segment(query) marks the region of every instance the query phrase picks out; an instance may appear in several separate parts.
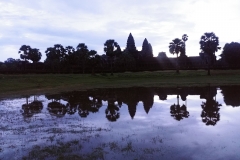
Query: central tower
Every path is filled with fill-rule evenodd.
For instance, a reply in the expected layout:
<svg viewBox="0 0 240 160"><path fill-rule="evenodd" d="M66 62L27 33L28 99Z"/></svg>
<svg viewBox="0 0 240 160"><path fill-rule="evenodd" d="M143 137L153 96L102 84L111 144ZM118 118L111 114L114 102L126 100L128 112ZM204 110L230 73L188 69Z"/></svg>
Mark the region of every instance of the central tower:
<svg viewBox="0 0 240 160"><path fill-rule="evenodd" d="M130 52L136 52L136 48L134 39L131 33L130 32L128 39L127 40L127 44L126 49Z"/></svg>

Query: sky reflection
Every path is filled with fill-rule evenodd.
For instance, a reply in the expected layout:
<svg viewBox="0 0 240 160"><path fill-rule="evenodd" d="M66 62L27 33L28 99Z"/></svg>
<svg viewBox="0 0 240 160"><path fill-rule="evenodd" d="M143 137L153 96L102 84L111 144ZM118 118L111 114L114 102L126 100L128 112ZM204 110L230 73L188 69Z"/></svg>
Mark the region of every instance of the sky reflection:
<svg viewBox="0 0 240 160"><path fill-rule="evenodd" d="M204 88L188 88L182 89L170 88L163 93L167 94L167 100L159 100L159 89L153 88L134 88L128 89L128 94L125 89L113 90L99 90L84 92L71 92L60 95L34 96L22 98L4 100L0 102L0 118L1 122L0 127L0 159L7 159L14 155L16 159L20 159L25 156L30 159L33 158L30 153L37 151L33 149L37 147L40 155L46 151L46 147L50 146L52 148L66 144L73 141L77 144L81 144L80 151L70 147L71 152L67 151L63 155L77 154L82 157L86 157L93 154L94 148L100 148L102 156L106 159L121 159L125 158L152 159L170 159L237 159L240 155L238 152L240 146L239 140L240 107L232 107L226 104L224 98L230 103L232 98L237 105L236 99L228 96L232 96L225 91L214 87L206 87ZM170 108L173 104L181 106L185 105L189 116L181 119L177 119L171 116L172 112ZM120 117L113 122L105 117L109 114L115 117L118 112ZM43 107L33 110L33 105L35 101L41 102ZM79 112L88 113L85 118L80 116ZM221 115L218 120L213 118L217 115ZM179 114L180 110L176 109L174 114ZM209 113L202 118L203 112ZM56 102L54 106L50 106L51 102ZM50 111L49 107L57 111ZM57 155L50 155L53 159ZM209 121L203 122L206 117ZM205 108L201 107L205 103ZM221 104L221 106L216 106L216 104Z"/></svg>

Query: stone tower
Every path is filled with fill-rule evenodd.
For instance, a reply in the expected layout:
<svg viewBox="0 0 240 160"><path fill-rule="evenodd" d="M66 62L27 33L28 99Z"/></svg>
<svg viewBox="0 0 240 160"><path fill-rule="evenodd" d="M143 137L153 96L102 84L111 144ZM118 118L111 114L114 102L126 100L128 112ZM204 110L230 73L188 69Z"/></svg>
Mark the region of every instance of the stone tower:
<svg viewBox="0 0 240 160"><path fill-rule="evenodd" d="M149 43L148 42L146 38L145 38L143 42L142 49L141 53L143 57L153 57L153 53L151 44Z"/></svg>
<svg viewBox="0 0 240 160"><path fill-rule="evenodd" d="M136 50L135 42L133 37L131 33L130 32L128 39L127 40L127 44L126 49L130 52L135 52Z"/></svg>

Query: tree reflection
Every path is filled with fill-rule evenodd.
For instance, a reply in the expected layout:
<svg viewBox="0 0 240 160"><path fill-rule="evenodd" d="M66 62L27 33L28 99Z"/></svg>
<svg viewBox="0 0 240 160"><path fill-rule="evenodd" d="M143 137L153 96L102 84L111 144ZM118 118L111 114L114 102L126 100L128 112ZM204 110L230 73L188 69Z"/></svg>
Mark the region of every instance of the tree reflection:
<svg viewBox="0 0 240 160"><path fill-rule="evenodd" d="M67 103L66 108L67 106L67 114L72 115L74 115L76 113L77 109L77 105L75 104Z"/></svg>
<svg viewBox="0 0 240 160"><path fill-rule="evenodd" d="M63 94L63 99L67 101L66 108L67 106L67 114L72 115L73 115L77 112L78 104L78 100L77 95L79 95L75 92L71 92Z"/></svg>
<svg viewBox="0 0 240 160"><path fill-rule="evenodd" d="M226 104L227 105L231 105L232 107L236 107L240 106L240 86L223 86L225 87L221 87L223 96L224 97L224 101Z"/></svg>
<svg viewBox="0 0 240 160"><path fill-rule="evenodd" d="M200 95L200 99L201 97L207 100L201 104L203 110L201 115L202 121L208 125L215 125L220 118L219 111L219 106L221 105L212 98L217 94L216 88L212 87L208 88L198 87L190 88L192 87L182 88L154 88L134 87L131 88L109 89L97 89L85 91L76 91L64 93L62 94L46 95L47 99L51 100L47 107L50 114L58 117L62 117L67 114L72 115L77 114L81 117L84 118L88 117L91 113L95 113L99 112L99 109L103 106L102 101L107 101L107 106L105 110L105 116L109 121L113 122L117 121L120 117L120 110L121 106L128 107L128 111L131 118L134 119L135 115L137 112L138 103L142 101L145 112L148 114L154 103L154 96L158 95L161 100L166 100L168 95L177 95L177 102L170 106L170 114L175 120L179 121L190 116L187 110L187 95ZM43 107L42 103L35 99L32 103L28 103L28 98L26 98L26 104L22 105L22 112L25 117L30 117L35 114L40 113ZM223 90L223 91L226 96L231 94ZM186 103L184 104L179 104L180 99Z"/></svg>
<svg viewBox="0 0 240 160"><path fill-rule="evenodd" d="M78 115L79 113L80 117L85 118L89 115L90 112L94 113L98 112L102 105L102 100L100 99L98 99L91 97L91 100L90 97L87 95L83 95L80 97L78 109Z"/></svg>
<svg viewBox="0 0 240 160"><path fill-rule="evenodd" d="M212 99L207 99L206 102L202 102L202 105L201 106L203 110L201 114L202 120L206 125L216 125L216 123L220 120L220 116L219 112L220 108L218 107L222 105L220 104L216 101Z"/></svg>
<svg viewBox="0 0 240 160"><path fill-rule="evenodd" d="M48 100L52 100L51 101L49 104L48 102L47 109L49 111L50 115L55 116L59 118L64 117L67 112L67 106L65 106L65 105L61 103L61 100L63 96L62 94L56 94L52 95L45 95L45 96Z"/></svg>
<svg viewBox="0 0 240 160"><path fill-rule="evenodd" d="M117 121L117 120L120 116L119 109L117 105L115 104L113 100L109 100L108 103L108 105L105 111L106 117L110 122L114 122Z"/></svg>
<svg viewBox="0 0 240 160"><path fill-rule="evenodd" d="M78 113L80 117L85 118L89 115L89 113L91 106L91 100L90 102L89 97L85 96L84 96L80 97L80 99L78 109Z"/></svg>
<svg viewBox="0 0 240 160"><path fill-rule="evenodd" d="M201 121L207 125L216 125L216 123L220 120L220 116L219 112L221 104L219 104L215 99L214 101L214 96L216 96L216 88L214 88L208 87L208 93L206 95L206 102L202 102L201 108L202 106L202 110L203 108L201 115L202 119L203 120Z"/></svg>
<svg viewBox="0 0 240 160"><path fill-rule="evenodd" d="M179 95L177 95L177 104L174 104L170 106L170 112L172 117L178 121L182 120L184 118L188 118L189 116L189 111L188 113L186 105L183 104L181 107L179 104Z"/></svg>
<svg viewBox="0 0 240 160"><path fill-rule="evenodd" d="M35 95L34 97L34 101L30 103L29 104L28 98L30 97L26 97L26 104L23 104L22 107L22 115L26 118L32 117L35 114L41 113L42 108L43 110L43 106L42 102L37 100Z"/></svg>
<svg viewBox="0 0 240 160"><path fill-rule="evenodd" d="M91 104L92 104L90 110L92 113L96 113L100 111L99 110L102 106L102 100L98 98L93 97ZM120 106L120 101L119 104Z"/></svg>
<svg viewBox="0 0 240 160"><path fill-rule="evenodd" d="M67 112L67 107L63 104L59 102L55 101L49 103L47 108L50 114L54 116L59 117L59 118L64 116Z"/></svg>

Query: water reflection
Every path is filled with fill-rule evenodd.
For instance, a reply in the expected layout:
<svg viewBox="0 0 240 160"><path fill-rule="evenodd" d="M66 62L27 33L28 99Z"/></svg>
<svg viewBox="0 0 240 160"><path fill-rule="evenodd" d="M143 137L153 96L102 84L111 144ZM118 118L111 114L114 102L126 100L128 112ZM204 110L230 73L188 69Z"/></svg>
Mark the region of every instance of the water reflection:
<svg viewBox="0 0 240 160"><path fill-rule="evenodd" d="M225 101L226 105L229 105L233 107L239 107L240 105L240 86L234 86L228 87L230 86L223 86L225 87L221 87L222 92L224 99L224 103Z"/></svg>
<svg viewBox="0 0 240 160"><path fill-rule="evenodd" d="M182 120L184 118L188 118L189 116L189 111L188 113L187 108L185 104L184 104L180 106L179 103L179 95L177 95L177 104L174 103L174 104L170 106L170 112L172 117L178 121ZM186 101L185 97L184 100Z"/></svg>
<svg viewBox="0 0 240 160"><path fill-rule="evenodd" d="M46 95L46 97L48 100L52 100L50 101L52 102L48 103L47 108L50 114L50 115L55 116L60 118L64 116L67 112L67 106L65 106L65 105L61 103L61 95Z"/></svg>
<svg viewBox="0 0 240 160"><path fill-rule="evenodd" d="M109 100L108 103L107 107L105 111L106 117L109 121L113 122L117 121L117 120L120 116L119 107L115 104L113 100Z"/></svg>
<svg viewBox="0 0 240 160"><path fill-rule="evenodd" d="M66 155L72 153L87 157L95 154L97 149L104 155L104 159L123 159L127 157L131 159L158 159L160 155L165 159L193 159L196 157L202 157L199 159L220 159L222 156L225 159L231 159L231 154L237 153L238 145L236 140L240 138L238 132L240 108L232 108L240 105L240 100L237 93L240 93L240 87L236 86L232 87L219 87L205 86L207 87L163 88L146 88L142 87L113 89L97 89L85 91L77 91L41 96L27 96L22 99L7 100L0 102L0 116L2 123L0 125L0 160L2 155L11 157L13 150L17 153L18 159L22 159L21 155L37 155L55 153L54 148L58 151L67 148ZM206 157L212 153L216 153L217 157ZM51 155L47 159L58 159ZM23 150L17 152L18 148L23 148ZM32 148L34 152L28 153Z"/></svg>
<svg viewBox="0 0 240 160"><path fill-rule="evenodd" d="M29 102L29 96L26 96L26 103L22 105L22 111L21 109L22 114L25 119L28 118L29 118L36 114L41 113L42 109L43 109L43 105L41 101L38 101L36 96L34 96L34 100L31 102Z"/></svg>
<svg viewBox="0 0 240 160"><path fill-rule="evenodd" d="M148 88L140 87L113 89L99 89L84 91L78 91L68 92L60 94L46 95L45 97L50 101L47 105L47 109L50 115L60 118L65 116L66 114L71 115L75 115L76 113L83 118L87 118L89 114L93 114L99 112L99 109L103 106L103 102L106 102L105 115L109 122L113 122L117 121L120 117L121 113L121 107L124 103L127 106L129 114L132 120L135 117L139 102L142 102L145 113L148 114L152 108L154 103L154 96L158 95L160 101L167 101L168 96L176 95L176 102L169 106L170 114L175 120L180 121L191 116L187 108L187 97L190 95L196 95L200 96L200 99L205 99L201 105L202 111L200 115L202 122L208 125L216 125L219 120L220 122L220 108L221 104L216 101L217 87L206 86L208 87L197 87L175 88ZM240 105L240 100L238 95L240 92L240 86L235 86L233 87L221 87L221 92L223 96L226 105L230 105L234 107ZM29 102L29 97L26 97L26 103L22 105L22 114L25 118L27 117L31 117L35 114L41 113L43 106L42 102L37 100L35 95L33 102ZM62 101L67 102L62 104ZM180 103L180 98L182 102Z"/></svg>
<svg viewBox="0 0 240 160"><path fill-rule="evenodd" d="M216 125L216 124L220 119L220 114L219 112L221 104L218 103L214 97L216 97L217 92L216 89L217 88L209 87L207 89L206 87L206 92L203 96L206 100L206 102L202 102L202 104L201 106L203 110L201 114L202 120L206 125Z"/></svg>

